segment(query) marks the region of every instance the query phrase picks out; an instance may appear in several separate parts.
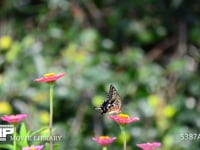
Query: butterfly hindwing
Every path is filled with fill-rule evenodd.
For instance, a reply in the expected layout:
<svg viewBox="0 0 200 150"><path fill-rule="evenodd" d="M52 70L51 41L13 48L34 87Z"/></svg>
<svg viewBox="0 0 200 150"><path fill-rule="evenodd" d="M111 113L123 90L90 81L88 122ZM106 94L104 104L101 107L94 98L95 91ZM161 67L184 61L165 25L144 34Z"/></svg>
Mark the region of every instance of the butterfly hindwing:
<svg viewBox="0 0 200 150"><path fill-rule="evenodd" d="M120 97L117 91L113 85L111 83L110 87L107 97L107 98L100 107L98 107L96 108L100 110L102 114L106 113L113 114L117 114L121 112L121 110L122 102Z"/></svg>

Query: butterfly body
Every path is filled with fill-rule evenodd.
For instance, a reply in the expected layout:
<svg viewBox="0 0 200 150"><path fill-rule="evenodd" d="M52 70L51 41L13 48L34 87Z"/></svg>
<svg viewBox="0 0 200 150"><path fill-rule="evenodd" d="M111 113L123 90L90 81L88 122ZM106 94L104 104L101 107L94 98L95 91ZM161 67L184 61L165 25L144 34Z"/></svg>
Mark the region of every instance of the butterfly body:
<svg viewBox="0 0 200 150"><path fill-rule="evenodd" d="M121 108L122 104L121 99L117 91L113 85L111 83L110 88L107 98L102 104L101 106L95 108L98 110L100 110L101 114L106 114L104 113L113 114L119 114L121 112Z"/></svg>

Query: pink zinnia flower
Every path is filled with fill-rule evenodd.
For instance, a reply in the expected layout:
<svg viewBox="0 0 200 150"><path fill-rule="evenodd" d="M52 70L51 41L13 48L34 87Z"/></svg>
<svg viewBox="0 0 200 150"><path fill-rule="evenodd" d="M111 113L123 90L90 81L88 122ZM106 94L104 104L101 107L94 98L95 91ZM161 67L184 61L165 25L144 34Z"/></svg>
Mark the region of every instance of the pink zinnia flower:
<svg viewBox="0 0 200 150"><path fill-rule="evenodd" d="M110 144L116 140L116 137L102 136L98 137L96 137L92 138L95 142L103 146L106 146Z"/></svg>
<svg viewBox="0 0 200 150"><path fill-rule="evenodd" d="M154 143L149 143L137 144L137 147L141 148L143 150L154 150L162 145L160 144L162 143L156 142L152 142Z"/></svg>
<svg viewBox="0 0 200 150"><path fill-rule="evenodd" d="M140 118L136 117L130 118L132 117L130 117L126 114L121 114L113 116L109 116L107 117L113 120L122 125L129 124L127 123L132 123L140 120Z"/></svg>
<svg viewBox="0 0 200 150"><path fill-rule="evenodd" d="M33 81L40 82L53 82L57 80L65 75L65 73L56 74L54 73L47 73L49 74L44 74L44 77L38 78Z"/></svg>
<svg viewBox="0 0 200 150"><path fill-rule="evenodd" d="M42 145L39 145L37 146L25 147L21 150L42 150L44 146Z"/></svg>
<svg viewBox="0 0 200 150"><path fill-rule="evenodd" d="M2 120L13 124L16 123L20 122L25 118L28 116L25 114L18 114L16 115L8 115L10 116L6 115L0 118L2 119Z"/></svg>

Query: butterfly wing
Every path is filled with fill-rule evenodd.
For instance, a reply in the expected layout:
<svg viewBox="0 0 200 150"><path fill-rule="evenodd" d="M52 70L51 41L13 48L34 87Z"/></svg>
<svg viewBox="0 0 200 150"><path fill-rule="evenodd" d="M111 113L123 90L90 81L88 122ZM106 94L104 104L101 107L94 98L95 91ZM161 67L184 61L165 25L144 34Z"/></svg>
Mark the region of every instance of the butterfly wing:
<svg viewBox="0 0 200 150"><path fill-rule="evenodd" d="M95 108L99 110L100 110L102 114L106 113L113 114L117 114L121 112L122 103L121 98L118 93L114 86L111 83L110 88L110 89L107 96L107 100L103 102L103 104L99 107Z"/></svg>
<svg viewBox="0 0 200 150"><path fill-rule="evenodd" d="M108 113L111 114L117 114L121 112L122 102L121 98L118 93L114 86L111 84L110 87L109 94L108 92L107 100L109 104L108 105Z"/></svg>

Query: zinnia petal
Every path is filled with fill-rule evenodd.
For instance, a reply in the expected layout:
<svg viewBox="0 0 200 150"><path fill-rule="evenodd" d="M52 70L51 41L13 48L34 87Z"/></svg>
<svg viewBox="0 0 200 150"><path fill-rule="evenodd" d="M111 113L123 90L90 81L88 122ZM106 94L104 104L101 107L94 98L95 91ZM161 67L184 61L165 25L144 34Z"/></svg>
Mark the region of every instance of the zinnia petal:
<svg viewBox="0 0 200 150"><path fill-rule="evenodd" d="M143 150L154 150L162 145L160 144L162 143L156 142L152 142L154 143L149 143L137 144L137 147L141 148Z"/></svg>
<svg viewBox="0 0 200 150"><path fill-rule="evenodd" d="M44 77L38 78L33 81L40 82L53 82L57 80L65 75L65 73L61 73L57 74L53 73L47 73L49 74L45 74Z"/></svg>
<svg viewBox="0 0 200 150"><path fill-rule="evenodd" d="M122 125L131 123L139 121L141 119L138 117L129 117L128 115L124 114L118 114L120 115L112 116L108 116L108 118L109 118L120 124L122 124Z"/></svg>
<svg viewBox="0 0 200 150"><path fill-rule="evenodd" d="M7 122L10 123L16 123L20 122L25 118L28 116L25 114L18 114L16 115L8 115L10 116L6 115L2 116L1 118L2 120Z"/></svg>
<svg viewBox="0 0 200 150"><path fill-rule="evenodd" d="M23 149L21 150L42 150L44 146L43 145L39 145L37 146L23 147Z"/></svg>
<svg viewBox="0 0 200 150"><path fill-rule="evenodd" d="M102 136L98 137L93 137L92 139L97 143L103 146L106 146L112 143L116 140L116 137Z"/></svg>

